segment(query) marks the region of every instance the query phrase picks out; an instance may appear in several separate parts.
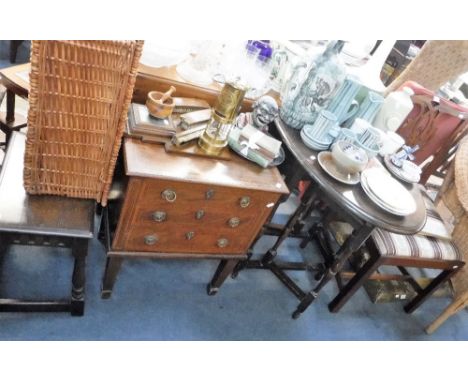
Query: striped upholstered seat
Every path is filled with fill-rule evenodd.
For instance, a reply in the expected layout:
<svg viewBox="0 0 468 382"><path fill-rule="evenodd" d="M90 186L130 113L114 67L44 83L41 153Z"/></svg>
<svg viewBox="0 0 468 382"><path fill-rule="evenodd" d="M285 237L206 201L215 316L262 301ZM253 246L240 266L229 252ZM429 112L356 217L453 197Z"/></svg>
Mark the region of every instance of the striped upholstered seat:
<svg viewBox="0 0 468 382"><path fill-rule="evenodd" d="M408 257L449 261L463 261L463 256L451 239L451 235L437 210L429 196L424 191L423 196L426 207L427 219L424 227L417 235L402 235L386 231L378 228L373 231L372 238L378 250L382 256L389 256Z"/></svg>
<svg viewBox="0 0 468 382"><path fill-rule="evenodd" d="M413 257L438 260L453 261L463 261L463 257L457 248L451 240L441 239L429 236L417 235L402 235L393 233L380 229L375 229L372 234L372 238L379 252L383 256Z"/></svg>

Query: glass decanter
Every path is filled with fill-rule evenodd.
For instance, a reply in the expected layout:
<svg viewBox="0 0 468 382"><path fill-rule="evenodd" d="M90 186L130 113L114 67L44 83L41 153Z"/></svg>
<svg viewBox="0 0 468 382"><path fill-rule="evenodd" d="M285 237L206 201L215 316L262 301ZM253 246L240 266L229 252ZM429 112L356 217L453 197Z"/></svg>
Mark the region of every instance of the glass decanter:
<svg viewBox="0 0 468 382"><path fill-rule="evenodd" d="M340 52L344 45L344 41L339 40L330 42L324 53L320 56L311 64L305 80L300 87L298 92L291 89L290 93L286 94L280 112L281 119L288 125L293 128L300 129L306 124L313 124L321 110L327 107L333 96L344 80L346 76L346 68L339 55Z"/></svg>

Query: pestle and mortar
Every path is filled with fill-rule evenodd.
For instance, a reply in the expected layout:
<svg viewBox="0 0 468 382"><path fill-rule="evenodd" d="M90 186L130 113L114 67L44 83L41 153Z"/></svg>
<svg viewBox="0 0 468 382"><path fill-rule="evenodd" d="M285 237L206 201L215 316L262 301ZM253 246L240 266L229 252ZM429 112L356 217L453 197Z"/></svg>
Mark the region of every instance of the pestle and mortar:
<svg viewBox="0 0 468 382"><path fill-rule="evenodd" d="M163 119L167 118L172 114L174 107L175 103L171 95L177 89L172 85L169 90L164 93L157 91L152 91L148 93L148 96L146 101L146 105L150 114L156 118Z"/></svg>

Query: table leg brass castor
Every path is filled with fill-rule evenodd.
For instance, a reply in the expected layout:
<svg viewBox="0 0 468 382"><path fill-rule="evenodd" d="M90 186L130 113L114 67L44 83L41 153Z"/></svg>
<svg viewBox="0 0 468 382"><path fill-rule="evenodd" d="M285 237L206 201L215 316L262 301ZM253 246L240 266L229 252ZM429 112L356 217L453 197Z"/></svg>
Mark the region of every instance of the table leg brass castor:
<svg viewBox="0 0 468 382"><path fill-rule="evenodd" d="M112 291L108 290L101 290L101 298L104 299L109 299L111 296L112 295Z"/></svg>
<svg viewBox="0 0 468 382"><path fill-rule="evenodd" d="M210 296L212 296L216 295L219 289L219 288L212 287L210 282L209 284L208 282L207 287L207 294Z"/></svg>
<svg viewBox="0 0 468 382"><path fill-rule="evenodd" d="M103 290L101 293L101 298L105 300L106 300L110 298L111 298L112 292L108 290Z"/></svg>

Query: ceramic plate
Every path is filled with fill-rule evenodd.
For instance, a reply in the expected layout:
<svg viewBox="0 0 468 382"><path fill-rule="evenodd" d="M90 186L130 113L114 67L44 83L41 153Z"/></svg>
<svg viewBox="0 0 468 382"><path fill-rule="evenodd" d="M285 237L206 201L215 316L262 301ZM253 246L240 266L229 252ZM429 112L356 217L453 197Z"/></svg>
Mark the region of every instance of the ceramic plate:
<svg viewBox="0 0 468 382"><path fill-rule="evenodd" d="M369 172L366 172L362 177L361 181L370 193L380 204L384 206L393 213L398 214L401 216L405 216L414 212L416 207L414 200L411 195L399 182L394 179L387 173L383 173L386 178L379 179L380 174L376 175L370 172L372 178L371 182L386 184L386 187L381 186L382 189L386 188L388 194L386 196L382 196L382 190L379 194L374 191L369 184ZM405 191L397 190L390 185L394 181L396 185L402 186ZM392 204L388 201L391 188L395 194L390 197L393 198L394 203ZM378 171L382 173L382 170L376 170ZM388 181L389 177L392 181Z"/></svg>
<svg viewBox="0 0 468 382"><path fill-rule="evenodd" d="M350 185L354 185L360 182L360 177L359 173L353 174L345 174L338 169L332 157L331 152L327 151L323 151L318 154L318 162L321 167L326 173L339 182L344 183Z"/></svg>
<svg viewBox="0 0 468 382"><path fill-rule="evenodd" d="M371 201L373 202L382 209L394 215L401 216L407 216L407 212L396 211L392 209L386 205L376 196L369 190L369 186L367 184L366 179L365 177L361 177L361 185L364 191Z"/></svg>
<svg viewBox="0 0 468 382"><path fill-rule="evenodd" d="M415 171L414 173L410 173L406 171L405 172L403 168L400 168L394 165L390 159L391 155L386 155L384 158L384 162L388 170L394 175L401 180L402 180L408 183L418 183L420 179L420 174ZM406 165L411 166L415 166L419 168L417 165L412 162L408 161L407 161Z"/></svg>
<svg viewBox="0 0 468 382"><path fill-rule="evenodd" d="M402 216L408 215L416 211L416 204L412 195L406 188L395 179L383 171L375 168L364 170L361 177L362 177L364 183L364 190L372 200L382 207L385 206L389 212L396 213ZM377 198L380 203L375 202Z"/></svg>
<svg viewBox="0 0 468 382"><path fill-rule="evenodd" d="M324 143L318 142L314 140L309 137L303 131L302 129L300 135L302 140L305 145L313 150L318 151L320 151L327 150L331 142L330 140L330 143Z"/></svg>

